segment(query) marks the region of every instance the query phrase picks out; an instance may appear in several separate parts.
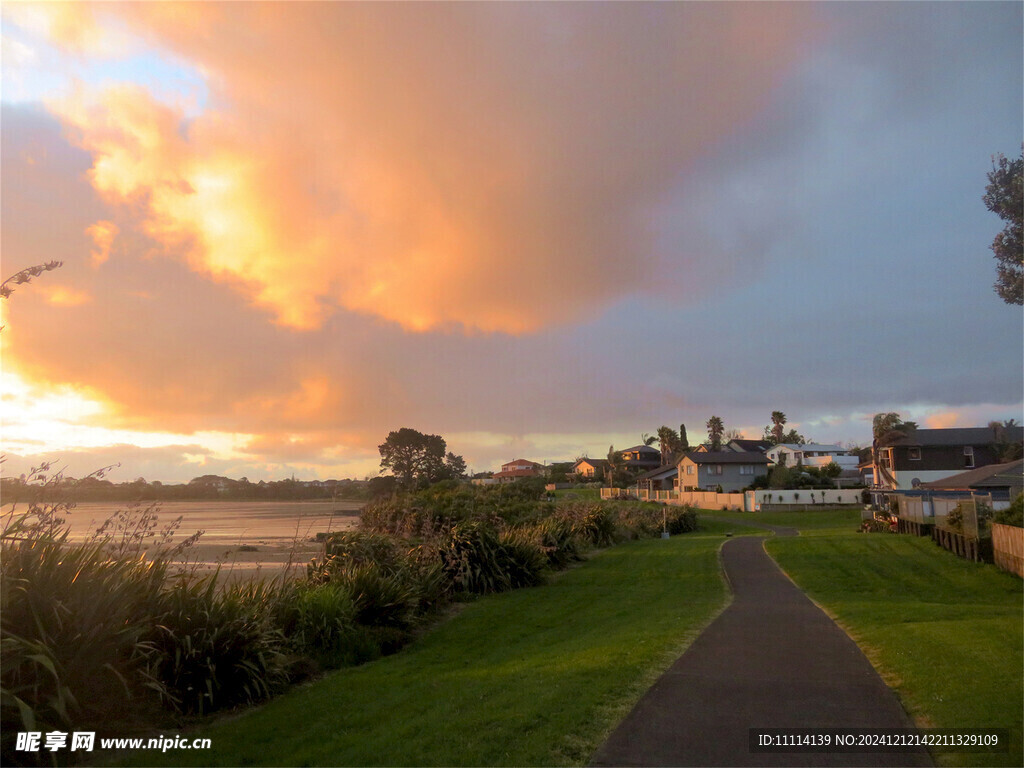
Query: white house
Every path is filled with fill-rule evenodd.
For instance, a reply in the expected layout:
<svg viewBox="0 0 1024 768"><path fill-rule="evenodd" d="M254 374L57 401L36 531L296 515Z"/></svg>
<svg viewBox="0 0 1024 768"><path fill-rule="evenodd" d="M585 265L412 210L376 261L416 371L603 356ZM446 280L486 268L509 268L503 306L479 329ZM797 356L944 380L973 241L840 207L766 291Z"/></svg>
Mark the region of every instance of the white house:
<svg viewBox="0 0 1024 768"><path fill-rule="evenodd" d="M838 445L807 444L779 444L771 447L765 454L773 464L780 464L790 467L799 466L820 468L834 462L843 470L856 470L860 459L855 455L851 455Z"/></svg>

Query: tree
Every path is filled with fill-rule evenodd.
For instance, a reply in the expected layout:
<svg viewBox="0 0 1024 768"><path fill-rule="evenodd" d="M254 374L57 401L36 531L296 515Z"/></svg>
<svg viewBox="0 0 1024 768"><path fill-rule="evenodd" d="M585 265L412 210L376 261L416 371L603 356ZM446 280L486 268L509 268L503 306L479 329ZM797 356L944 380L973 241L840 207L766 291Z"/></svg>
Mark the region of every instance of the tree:
<svg viewBox="0 0 1024 768"><path fill-rule="evenodd" d="M641 441L644 446L650 446L658 440L657 436L653 436L646 433L642 433Z"/></svg>
<svg viewBox="0 0 1024 768"><path fill-rule="evenodd" d="M897 412L877 413L873 418L872 427L873 437L871 451L872 461L875 466L876 475L880 474L884 477L888 471L881 463L880 448L889 444L917 428L917 424L913 422L904 422Z"/></svg>
<svg viewBox="0 0 1024 768"><path fill-rule="evenodd" d="M1024 445L1019 441L1013 442L1008 435L1008 430L1018 426L1015 419L1010 419L1003 422L993 421L989 422L988 427L993 431L993 440L992 447L997 457L998 462L1003 463L1018 460L1024 453Z"/></svg>
<svg viewBox="0 0 1024 768"><path fill-rule="evenodd" d="M657 436L661 453L661 466L665 466L669 464L672 458L680 449L680 438L678 433L670 427L663 426L658 429Z"/></svg>
<svg viewBox="0 0 1024 768"><path fill-rule="evenodd" d="M994 238L991 248L997 261L997 279L994 285L995 292L1008 304L1024 305L1024 214L1024 184L1021 179L1024 172L1024 148L1021 157L1010 161L1000 153L993 158L993 169L987 176L989 183L982 199L986 207L1006 222L1006 227Z"/></svg>
<svg viewBox="0 0 1024 768"><path fill-rule="evenodd" d="M681 424L679 431L679 448L681 452L685 452L689 450L689 446L686 428L685 424Z"/></svg>
<svg viewBox="0 0 1024 768"><path fill-rule="evenodd" d="M450 452L446 454L445 465L445 473L448 479L461 479L465 477L466 473L466 462L462 457Z"/></svg>
<svg viewBox="0 0 1024 768"><path fill-rule="evenodd" d="M390 470L404 489L411 489L418 485L433 483L448 477L461 477L465 472L465 462L461 457L448 453L446 458L446 444L443 438L437 435L426 435L410 428L402 428L399 430L390 432L385 442L378 446L381 457L381 468Z"/></svg>
<svg viewBox="0 0 1024 768"><path fill-rule="evenodd" d="M771 441L776 445L783 442L784 430L784 426L787 420L785 414L780 411L772 411L771 418L772 425L770 429Z"/></svg>
<svg viewBox="0 0 1024 768"><path fill-rule="evenodd" d="M616 451L613 445L610 445L607 457L608 466L607 475L610 489L614 484L616 474L621 472L623 461L621 453Z"/></svg>
<svg viewBox="0 0 1024 768"><path fill-rule="evenodd" d="M723 422L721 418L717 416L712 416L708 421L706 425L712 452L720 449L724 428Z"/></svg>
<svg viewBox="0 0 1024 768"><path fill-rule="evenodd" d="M904 422L897 412L877 413L873 418L872 426L873 434L873 444L876 446L900 437L917 428L916 422Z"/></svg>

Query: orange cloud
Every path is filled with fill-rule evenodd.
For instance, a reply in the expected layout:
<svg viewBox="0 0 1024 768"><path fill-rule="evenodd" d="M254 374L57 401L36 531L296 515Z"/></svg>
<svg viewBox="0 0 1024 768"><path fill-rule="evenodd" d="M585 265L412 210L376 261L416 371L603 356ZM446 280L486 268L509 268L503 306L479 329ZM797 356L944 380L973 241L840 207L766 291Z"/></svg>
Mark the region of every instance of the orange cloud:
<svg viewBox="0 0 1024 768"><path fill-rule="evenodd" d="M109 258L113 242L119 231L117 225L110 221L100 221L90 225L84 233L91 238L95 246L90 253L92 267L98 267L106 262Z"/></svg>
<svg viewBox="0 0 1024 768"><path fill-rule="evenodd" d="M92 301L92 297L88 292L68 286L62 285L48 285L41 288L48 304L61 307L74 307L86 304Z"/></svg>
<svg viewBox="0 0 1024 768"><path fill-rule="evenodd" d="M960 412L956 411L945 411L947 412L936 413L928 415L924 420L926 428L934 429L943 429L966 425Z"/></svg>
<svg viewBox="0 0 1024 768"><path fill-rule="evenodd" d="M104 8L125 18L143 35L191 62L210 77L212 107L192 122L133 86L78 96L53 106L94 158L91 182L107 200L142 206L145 230L204 274L230 284L288 328L316 329L339 307L395 322L415 332L448 327L519 334L578 319L626 293L648 290L654 260L645 215L700 151L758 113L778 75L795 59L809 28L804 9L794 5L668 4L638 10L617 6L402 6L330 3L241 5L230 4L125 4Z"/></svg>

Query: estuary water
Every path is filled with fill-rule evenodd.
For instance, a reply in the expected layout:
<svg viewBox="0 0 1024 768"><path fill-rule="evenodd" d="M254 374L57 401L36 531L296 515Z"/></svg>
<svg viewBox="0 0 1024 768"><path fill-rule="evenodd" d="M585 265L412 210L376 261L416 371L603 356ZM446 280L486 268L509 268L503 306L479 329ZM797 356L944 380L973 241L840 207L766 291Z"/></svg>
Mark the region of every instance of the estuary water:
<svg viewBox="0 0 1024 768"><path fill-rule="evenodd" d="M200 540L207 544L230 545L308 540L323 532L345 530L355 526L363 501L170 501L157 503L158 530L180 516L182 521L174 540L179 540L200 530L204 532ZM129 506L124 502L82 502L65 515L71 531L71 541L81 541L91 536L102 523L116 512Z"/></svg>

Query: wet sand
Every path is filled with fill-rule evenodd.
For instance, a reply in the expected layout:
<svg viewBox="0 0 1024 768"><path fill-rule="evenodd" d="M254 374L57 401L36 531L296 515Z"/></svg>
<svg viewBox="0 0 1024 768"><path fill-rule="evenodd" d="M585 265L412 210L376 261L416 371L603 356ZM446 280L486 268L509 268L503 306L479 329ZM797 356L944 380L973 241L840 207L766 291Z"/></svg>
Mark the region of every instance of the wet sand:
<svg viewBox="0 0 1024 768"><path fill-rule="evenodd" d="M197 543L185 551L182 561L199 576L220 568L221 578L230 581L252 578L274 578L284 573L302 574L310 559L322 554L323 544L316 542L316 534L353 529L358 523L358 515L363 503L350 501L256 502L232 502L201 501L197 502L159 502L155 510L160 530L180 516L183 520L171 542L176 544L198 531L204 531ZM66 517L71 529L70 541L85 541L109 516L127 507L124 503L88 502L77 505Z"/></svg>

